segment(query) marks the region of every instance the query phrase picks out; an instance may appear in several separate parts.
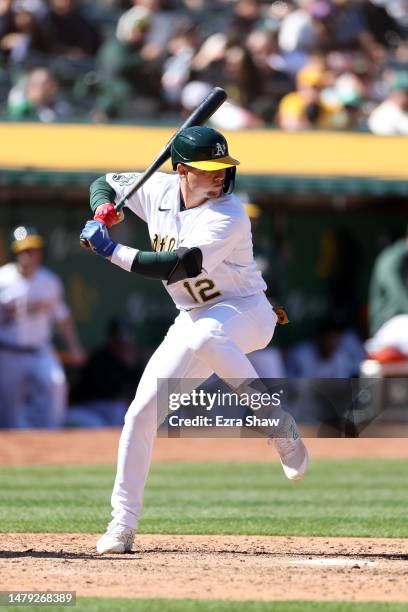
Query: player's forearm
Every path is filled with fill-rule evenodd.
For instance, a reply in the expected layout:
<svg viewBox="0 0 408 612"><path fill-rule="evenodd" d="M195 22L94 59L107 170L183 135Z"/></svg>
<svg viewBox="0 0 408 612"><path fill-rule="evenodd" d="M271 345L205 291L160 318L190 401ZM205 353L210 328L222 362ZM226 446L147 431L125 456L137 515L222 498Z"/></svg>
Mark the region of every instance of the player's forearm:
<svg viewBox="0 0 408 612"><path fill-rule="evenodd" d="M167 280L178 262L178 256L176 252L156 252L142 251L118 244L111 257L111 262L119 266L128 271L136 272L142 275L153 279L162 280Z"/></svg>
<svg viewBox="0 0 408 612"><path fill-rule="evenodd" d="M115 191L106 180L105 177L100 177L93 182L90 187L90 206L94 213L94 218L102 222L109 228L120 222L124 219L123 211L117 211L114 204L117 195Z"/></svg>
<svg viewBox="0 0 408 612"><path fill-rule="evenodd" d="M100 177L93 182L90 187L90 207L94 213L99 206L108 202L112 203L115 201L116 193L114 189L109 185L104 176Z"/></svg>
<svg viewBox="0 0 408 612"><path fill-rule="evenodd" d="M97 220L87 222L80 235L80 239L86 242L95 253L128 271L134 271L154 279L167 280L168 284L172 284L186 278L192 278L197 276L201 273L203 257L201 249L197 247L188 248L180 246L176 251L168 252L146 252L116 243L110 236L108 229L105 224Z"/></svg>
<svg viewBox="0 0 408 612"><path fill-rule="evenodd" d="M202 268L202 253L200 249L196 247L190 248L180 248L175 251L169 252L158 252L140 251L118 244L111 256L111 262L129 271L133 271L150 278L164 281L166 280L168 285L173 284L181 280L198 276L201 272Z"/></svg>

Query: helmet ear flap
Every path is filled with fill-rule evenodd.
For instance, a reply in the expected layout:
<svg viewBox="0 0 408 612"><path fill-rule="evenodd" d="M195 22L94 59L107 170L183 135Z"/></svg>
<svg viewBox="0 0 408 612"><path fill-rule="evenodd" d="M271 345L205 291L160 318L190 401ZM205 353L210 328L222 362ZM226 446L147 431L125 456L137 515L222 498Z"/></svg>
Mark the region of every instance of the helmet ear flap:
<svg viewBox="0 0 408 612"><path fill-rule="evenodd" d="M236 167L234 166L226 169L225 179L223 185L223 193L227 194L231 194L233 191L235 183L236 171Z"/></svg>

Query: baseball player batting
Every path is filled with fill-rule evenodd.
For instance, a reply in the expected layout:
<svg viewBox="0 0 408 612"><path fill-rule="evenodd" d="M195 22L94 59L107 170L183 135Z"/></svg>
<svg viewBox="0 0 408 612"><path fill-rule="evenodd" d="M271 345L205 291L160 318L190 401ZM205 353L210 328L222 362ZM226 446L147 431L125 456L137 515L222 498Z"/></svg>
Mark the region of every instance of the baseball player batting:
<svg viewBox="0 0 408 612"><path fill-rule="evenodd" d="M246 354L265 347L273 336L277 317L265 295L266 285L254 261L249 220L240 201L233 193L237 161L229 155L227 141L221 133L207 127L189 127L178 133L172 143L171 158L174 174L157 173L127 200L126 206L147 223L154 252L142 251L114 242L109 235L108 227L120 220L114 206L129 190L138 177L136 173L108 174L91 185L91 207L95 213L95 220L87 222L80 239L86 240L94 252L126 270L161 280L180 312L163 341L149 361L128 411L119 444L117 473L112 495L112 519L105 534L97 541L97 552L102 553L123 553L131 550L141 512L143 492L150 464L154 435L159 424L157 398L166 379L183 379L188 387L188 380L207 379L213 372L226 381L245 381L245 388L258 387L261 383ZM293 418L281 410L279 427L273 438L286 476L292 480L300 479L308 468L308 455Z"/></svg>

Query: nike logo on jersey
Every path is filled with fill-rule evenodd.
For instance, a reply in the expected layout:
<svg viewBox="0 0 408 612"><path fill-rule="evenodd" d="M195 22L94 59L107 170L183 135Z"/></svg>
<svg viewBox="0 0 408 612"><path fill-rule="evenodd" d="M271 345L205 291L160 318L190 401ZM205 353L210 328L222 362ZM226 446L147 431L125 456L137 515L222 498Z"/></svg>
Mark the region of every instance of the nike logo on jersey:
<svg viewBox="0 0 408 612"><path fill-rule="evenodd" d="M168 211L172 209L168 208L163 208L159 206L158 210L161 211Z"/></svg>

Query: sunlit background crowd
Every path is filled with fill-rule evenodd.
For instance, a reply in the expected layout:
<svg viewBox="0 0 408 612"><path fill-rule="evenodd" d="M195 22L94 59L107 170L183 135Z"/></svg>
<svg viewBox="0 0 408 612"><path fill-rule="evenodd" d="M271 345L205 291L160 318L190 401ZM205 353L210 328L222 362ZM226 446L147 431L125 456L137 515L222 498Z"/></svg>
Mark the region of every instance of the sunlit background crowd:
<svg viewBox="0 0 408 612"><path fill-rule="evenodd" d="M229 101L212 121L217 127L235 129L253 127L276 126L289 130L310 128L347 129L366 129L378 134L408 133L408 1L402 0L234 0L101 0L97 2L73 0L0 0L0 114L5 119L38 119L45 122L60 120L160 120L171 122L194 108L213 84L222 86L228 91Z"/></svg>

